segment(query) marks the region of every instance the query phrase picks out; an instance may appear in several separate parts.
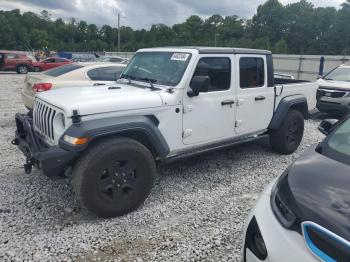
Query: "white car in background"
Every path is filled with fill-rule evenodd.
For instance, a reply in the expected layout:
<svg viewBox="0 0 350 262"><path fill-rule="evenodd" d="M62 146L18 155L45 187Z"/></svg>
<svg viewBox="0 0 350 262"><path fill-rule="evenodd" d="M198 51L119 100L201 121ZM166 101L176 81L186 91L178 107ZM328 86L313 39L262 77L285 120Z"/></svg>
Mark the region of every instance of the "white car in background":
<svg viewBox="0 0 350 262"><path fill-rule="evenodd" d="M95 63L81 64L73 63L49 70L39 74L35 73L31 74L26 77L22 91L22 99L24 104L28 109L32 109L34 104L34 100L36 93L64 87L94 86L101 86L114 84L126 66L125 64L115 63Z"/></svg>
<svg viewBox="0 0 350 262"><path fill-rule="evenodd" d="M102 56L98 57L94 60L92 61L101 62L112 62L126 64L130 61L126 58L124 58L116 56Z"/></svg>

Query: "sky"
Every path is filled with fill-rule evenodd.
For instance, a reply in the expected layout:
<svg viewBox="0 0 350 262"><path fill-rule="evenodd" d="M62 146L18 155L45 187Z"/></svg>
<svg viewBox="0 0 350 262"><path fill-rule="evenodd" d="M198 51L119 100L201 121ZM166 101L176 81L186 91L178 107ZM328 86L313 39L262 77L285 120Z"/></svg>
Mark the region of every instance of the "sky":
<svg viewBox="0 0 350 262"><path fill-rule="evenodd" d="M195 14L204 17L214 14L227 15L237 15L243 18L249 18L255 13L258 6L266 1L264 0L219 0L215 1L211 0L0 0L0 10L5 10L20 9L22 12L27 11L32 11L38 13L44 9L49 11L53 18L60 17L67 21L72 17L81 20L101 26L105 24L115 27L117 24L117 13L121 13L121 25L130 26L135 29L149 29L152 24L162 23L168 25L184 22L190 15ZM346 0L308 0L316 6L332 6L337 8ZM284 4L299 2L296 0L279 0Z"/></svg>

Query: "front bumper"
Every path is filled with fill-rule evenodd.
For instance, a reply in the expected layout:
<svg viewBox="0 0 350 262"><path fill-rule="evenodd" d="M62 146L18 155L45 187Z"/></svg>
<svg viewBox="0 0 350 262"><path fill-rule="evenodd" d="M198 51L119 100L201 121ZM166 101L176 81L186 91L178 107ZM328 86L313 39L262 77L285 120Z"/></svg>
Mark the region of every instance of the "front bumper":
<svg viewBox="0 0 350 262"><path fill-rule="evenodd" d="M63 149L58 146L53 146L47 145L33 129L32 119L30 116L21 114L16 114L15 118L16 124L17 130L16 128L15 138L11 143L18 146L18 147L26 157L27 161L25 165L24 165L26 173L30 173L32 165L37 167L37 168L41 169L43 173L47 176L55 176L60 175L64 172L65 168L71 165L74 159L78 157L78 153L68 151Z"/></svg>
<svg viewBox="0 0 350 262"><path fill-rule="evenodd" d="M350 112L350 97L335 98L322 96L318 99L317 104L317 108L318 108L320 112L331 114L339 115L343 115L349 112Z"/></svg>
<svg viewBox="0 0 350 262"><path fill-rule="evenodd" d="M259 260L249 249L245 247L243 261L250 262L256 262L260 261L271 262L275 262L279 261L290 262L300 261L307 262L315 262L319 261L308 249L302 236L294 231L287 230L281 226L281 225L274 215L270 205L270 193L274 182L269 185L261 195L256 205L251 212L248 218L247 227L251 220L255 218L266 246L268 257L264 260Z"/></svg>

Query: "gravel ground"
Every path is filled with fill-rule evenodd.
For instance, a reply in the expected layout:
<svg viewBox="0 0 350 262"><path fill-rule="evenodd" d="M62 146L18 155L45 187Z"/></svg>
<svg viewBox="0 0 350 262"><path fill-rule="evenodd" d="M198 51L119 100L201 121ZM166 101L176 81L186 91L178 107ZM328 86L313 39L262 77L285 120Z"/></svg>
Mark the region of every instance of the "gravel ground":
<svg viewBox="0 0 350 262"><path fill-rule="evenodd" d="M30 175L25 175L22 167L25 157L10 143L15 129L14 116L15 112L26 112L21 103L20 92L24 77L16 74L0 74L0 182L0 261L72 261L238 261L241 254L242 229L247 215L259 193L272 179L278 175L309 146L321 140L323 136L317 130L318 120L307 120L304 139L298 151L291 155L285 156L272 153L267 142L263 140L211 153L158 168L159 177L150 197L140 209L123 217L108 220L97 218L82 209L76 201L68 179L51 180L41 175L36 170Z"/></svg>

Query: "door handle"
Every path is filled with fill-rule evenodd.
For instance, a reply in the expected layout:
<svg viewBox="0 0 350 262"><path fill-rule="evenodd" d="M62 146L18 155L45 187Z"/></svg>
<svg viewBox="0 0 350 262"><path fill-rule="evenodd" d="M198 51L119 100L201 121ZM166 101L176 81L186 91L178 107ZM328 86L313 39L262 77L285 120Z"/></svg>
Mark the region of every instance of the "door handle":
<svg viewBox="0 0 350 262"><path fill-rule="evenodd" d="M105 83L94 83L93 86L98 86L107 85Z"/></svg>
<svg viewBox="0 0 350 262"><path fill-rule="evenodd" d="M257 96L256 98L255 96L255 101L261 101L266 99L266 97L264 96Z"/></svg>
<svg viewBox="0 0 350 262"><path fill-rule="evenodd" d="M236 102L233 100L225 100L221 102L222 107L223 106L228 105L232 105Z"/></svg>

